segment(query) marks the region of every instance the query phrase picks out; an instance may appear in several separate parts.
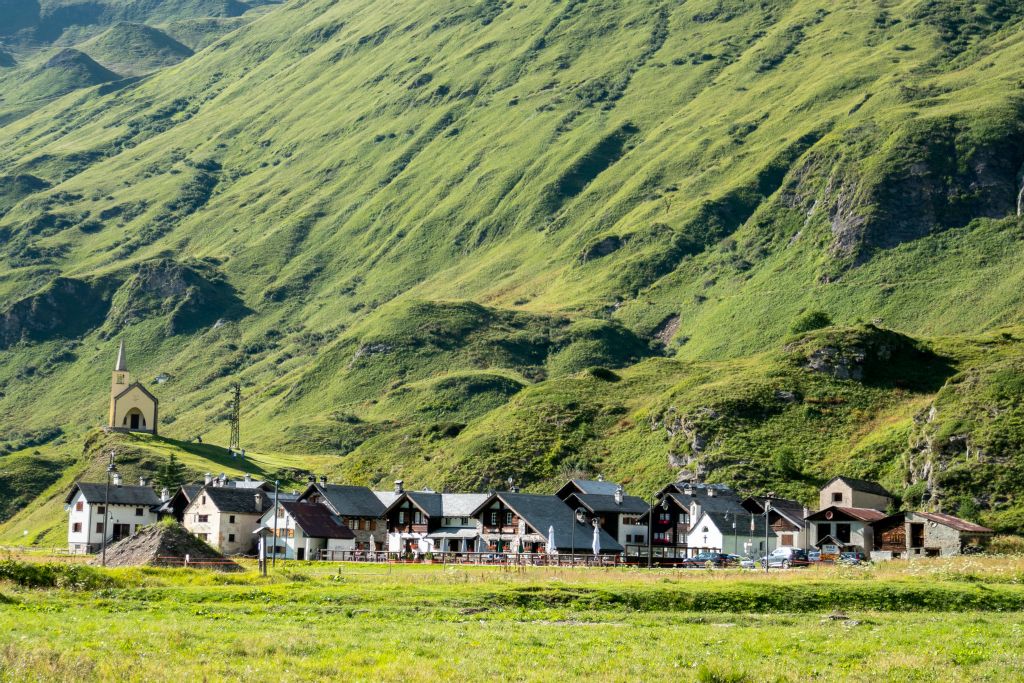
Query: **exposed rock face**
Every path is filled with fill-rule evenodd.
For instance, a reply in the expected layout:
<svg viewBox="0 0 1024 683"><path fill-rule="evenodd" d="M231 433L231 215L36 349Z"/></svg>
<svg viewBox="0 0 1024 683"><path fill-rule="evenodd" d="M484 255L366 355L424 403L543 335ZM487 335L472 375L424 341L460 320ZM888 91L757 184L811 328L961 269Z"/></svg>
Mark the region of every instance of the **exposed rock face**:
<svg viewBox="0 0 1024 683"><path fill-rule="evenodd" d="M864 365L867 355L863 348L855 347L843 349L826 346L812 352L808 357L805 367L813 371L827 374L837 379L862 381L864 377Z"/></svg>

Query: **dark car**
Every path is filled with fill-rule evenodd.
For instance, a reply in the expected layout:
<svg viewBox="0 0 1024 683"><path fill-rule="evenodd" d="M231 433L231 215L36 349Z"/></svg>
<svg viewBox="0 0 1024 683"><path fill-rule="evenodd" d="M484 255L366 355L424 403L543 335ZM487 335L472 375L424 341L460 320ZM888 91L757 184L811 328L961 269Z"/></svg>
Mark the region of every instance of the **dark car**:
<svg viewBox="0 0 1024 683"><path fill-rule="evenodd" d="M800 548L790 547L779 547L774 550L765 558L761 560L761 567L765 567L766 561L769 568L777 568L788 569L792 567L807 566L810 564L806 551Z"/></svg>
<svg viewBox="0 0 1024 683"><path fill-rule="evenodd" d="M725 553L715 552L703 552L695 556L686 558L679 562L679 566L690 568L703 568L736 566L737 563L732 556Z"/></svg>

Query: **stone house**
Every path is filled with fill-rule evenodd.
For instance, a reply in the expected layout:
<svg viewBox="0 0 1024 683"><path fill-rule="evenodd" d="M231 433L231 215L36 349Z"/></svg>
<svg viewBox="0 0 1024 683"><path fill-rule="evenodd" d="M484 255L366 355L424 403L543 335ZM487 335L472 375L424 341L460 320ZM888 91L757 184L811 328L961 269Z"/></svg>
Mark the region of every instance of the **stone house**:
<svg viewBox="0 0 1024 683"><path fill-rule="evenodd" d="M254 554L256 542L254 533L260 525L260 519L273 503L273 494L269 494L260 488L250 489L214 486L204 486L186 507L183 514L183 527L224 554Z"/></svg>
<svg viewBox="0 0 1024 683"><path fill-rule="evenodd" d="M265 538L268 557L274 554L284 559L309 560L318 559L321 550L336 551L355 550L355 534L346 526L323 504L289 501L282 501L262 514L256 535Z"/></svg>
<svg viewBox="0 0 1024 683"><path fill-rule="evenodd" d="M852 508L864 508L878 510L884 512L888 510L894 499L892 495L879 483L842 476L838 476L829 481L819 492L819 509L823 510L832 506Z"/></svg>
<svg viewBox="0 0 1024 683"><path fill-rule="evenodd" d="M65 508L68 513L68 548L71 553L95 553L101 548L105 535L108 545L136 533L143 527L155 523L158 519L157 509L163 502L153 489L142 480L138 486L123 486L119 475L114 473L108 492L106 483L77 482L65 497Z"/></svg>
<svg viewBox="0 0 1024 683"><path fill-rule="evenodd" d="M874 539L871 555L872 559L879 560L925 557L960 555L966 548L985 548L992 536L993 530L948 514L919 512L900 512L873 523Z"/></svg>

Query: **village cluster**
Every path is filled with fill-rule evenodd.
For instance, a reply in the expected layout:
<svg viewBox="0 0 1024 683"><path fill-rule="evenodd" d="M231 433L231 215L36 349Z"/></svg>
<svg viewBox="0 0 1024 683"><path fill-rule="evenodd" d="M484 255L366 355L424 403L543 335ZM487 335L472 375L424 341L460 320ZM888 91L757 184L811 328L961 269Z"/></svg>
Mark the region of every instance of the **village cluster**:
<svg viewBox="0 0 1024 683"><path fill-rule="evenodd" d="M809 553L826 560L850 556L877 560L960 554L985 547L993 531L945 513L893 511L895 498L878 483L840 476L833 478L819 492L818 510L776 496L743 496L721 484L669 483L649 501L627 494L621 485L600 479L571 479L552 494L523 493L510 485L509 490L484 493L453 493L406 489L399 479L388 492L311 478L303 491L277 492L272 482L207 474L204 481L158 492L143 479L136 485L124 485L116 472L103 483L76 482L66 497L69 551L85 554L132 535L165 517L173 517L188 531L225 555L252 555L262 546L268 556L300 560L388 560L401 558L488 561L512 556L546 562L555 557L586 561L681 564L694 557L730 556L735 559L778 557L780 567ZM129 383L123 343L114 369L109 428L156 432L157 400L138 383Z"/></svg>

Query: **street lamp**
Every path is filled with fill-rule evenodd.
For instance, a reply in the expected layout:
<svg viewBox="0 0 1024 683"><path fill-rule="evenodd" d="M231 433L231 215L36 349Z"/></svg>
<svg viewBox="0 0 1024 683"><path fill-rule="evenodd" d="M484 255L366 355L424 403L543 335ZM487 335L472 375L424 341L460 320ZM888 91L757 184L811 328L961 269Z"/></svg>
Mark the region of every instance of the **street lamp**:
<svg viewBox="0 0 1024 683"><path fill-rule="evenodd" d="M769 541L768 543L769 535L769 514L771 511L771 501L766 499L764 508L765 526L765 572L769 573Z"/></svg>
<svg viewBox="0 0 1024 683"><path fill-rule="evenodd" d="M653 548L652 546L653 534L652 530L653 526L653 519L655 507L658 505L656 496L649 509L648 516L648 561L647 565L649 569L652 568L653 562ZM667 494L661 499L660 506L662 510L667 511L668 509L668 496Z"/></svg>
<svg viewBox="0 0 1024 683"><path fill-rule="evenodd" d="M106 472L106 480L104 506L101 541L101 566L106 566L106 551L108 526L109 508L109 493L111 478L117 474L116 466L114 461L115 451L111 450L109 454L109 460Z"/></svg>

